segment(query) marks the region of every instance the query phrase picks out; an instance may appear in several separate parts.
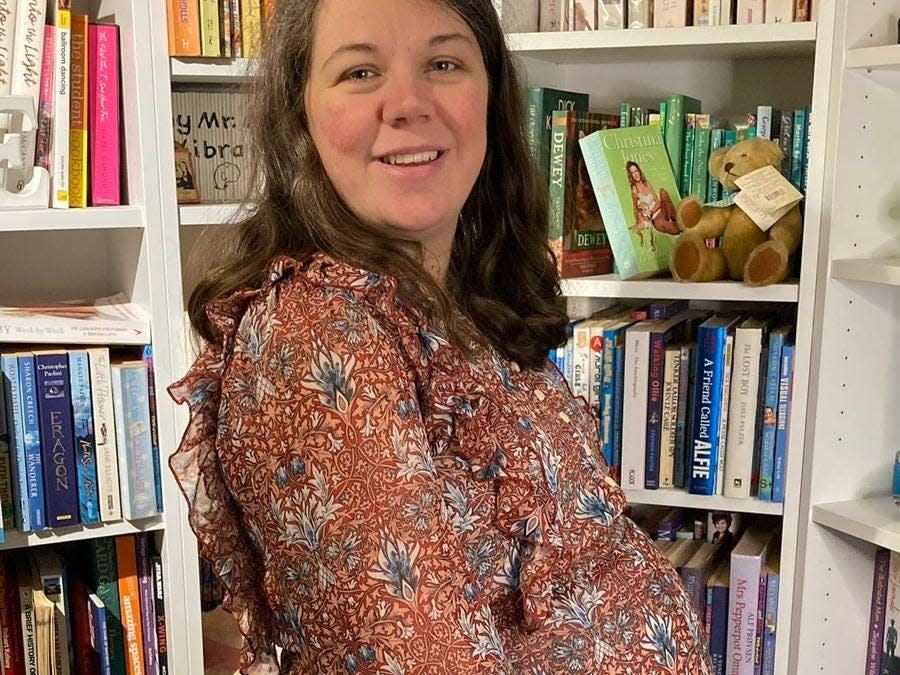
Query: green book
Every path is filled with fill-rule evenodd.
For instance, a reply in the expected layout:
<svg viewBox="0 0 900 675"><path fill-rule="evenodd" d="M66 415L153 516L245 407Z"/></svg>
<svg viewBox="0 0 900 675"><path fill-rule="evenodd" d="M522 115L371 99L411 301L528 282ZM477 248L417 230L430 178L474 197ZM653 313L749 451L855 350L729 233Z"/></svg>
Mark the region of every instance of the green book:
<svg viewBox="0 0 900 675"><path fill-rule="evenodd" d="M684 117L684 133L682 159L681 174L679 184L681 194L687 195L692 192L692 186L694 146L696 118L699 115L692 113L687 113Z"/></svg>
<svg viewBox="0 0 900 675"><path fill-rule="evenodd" d="M582 138L579 143L611 246L618 272L622 278L649 276L668 270L669 257L678 233L674 215L680 196L664 142L658 130L650 126L598 131Z"/></svg>
<svg viewBox="0 0 900 675"><path fill-rule="evenodd" d="M550 151L552 111L569 109L586 112L589 104L589 95L584 93L577 93L549 88L534 87L527 89L526 98L526 134L530 149L544 183L548 185L550 169Z"/></svg>
<svg viewBox="0 0 900 675"><path fill-rule="evenodd" d="M694 152L692 166L691 193L697 196L702 204L707 201L708 189L708 163L710 151L711 134L710 123L710 114L701 114L696 116L695 123Z"/></svg>
<svg viewBox="0 0 900 675"><path fill-rule="evenodd" d="M112 675L126 675L126 662L124 646L124 635L121 620L121 610L119 598L118 573L114 538L104 537L90 541L91 559L97 596L106 606L109 658Z"/></svg>
<svg viewBox="0 0 900 675"><path fill-rule="evenodd" d="M722 196L720 195L721 185L715 175L708 172L708 161L707 163L707 202L713 202L718 200ZM724 129L711 129L709 154L711 155L717 150L723 146L724 142Z"/></svg>
<svg viewBox="0 0 900 675"><path fill-rule="evenodd" d="M671 163L673 173L679 182L681 178L681 171L685 144L684 139L685 130L684 117L685 113L701 113L701 102L697 99L681 94L670 94L666 101L666 121L665 144Z"/></svg>

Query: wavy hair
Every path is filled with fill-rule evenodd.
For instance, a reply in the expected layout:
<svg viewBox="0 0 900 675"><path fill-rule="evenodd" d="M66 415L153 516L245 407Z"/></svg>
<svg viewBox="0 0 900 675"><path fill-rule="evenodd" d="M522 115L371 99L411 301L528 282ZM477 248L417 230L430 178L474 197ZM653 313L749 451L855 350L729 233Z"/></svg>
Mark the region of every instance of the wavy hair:
<svg viewBox="0 0 900 675"><path fill-rule="evenodd" d="M211 300L239 289L262 285L269 262L282 253L303 260L317 252L398 279L402 299L444 326L451 342L463 348L471 338L489 342L508 357L525 366L538 366L546 360L547 350L564 342L567 319L555 261L547 241L548 211L547 187L539 178L530 154L524 130L523 90L518 70L508 50L492 0L433 0L456 12L475 34L486 66L490 89L487 125L488 146L481 171L459 217L445 288L440 286L423 268L421 246L412 251L409 242L395 241L355 215L338 195L324 169L312 139L302 94L307 88L318 0L279 1L269 23L260 69L250 86L253 103L250 118L254 174L264 178L247 201L257 204L254 213L237 224L235 236L190 295L189 312L193 328L207 341L218 338L204 311ZM459 309L476 327L481 335L470 335Z"/></svg>

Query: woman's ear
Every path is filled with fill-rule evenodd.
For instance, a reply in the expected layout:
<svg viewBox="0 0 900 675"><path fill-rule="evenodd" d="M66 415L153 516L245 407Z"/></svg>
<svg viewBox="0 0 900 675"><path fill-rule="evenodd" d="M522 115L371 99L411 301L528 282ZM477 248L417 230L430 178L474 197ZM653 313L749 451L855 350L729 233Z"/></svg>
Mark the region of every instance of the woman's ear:
<svg viewBox="0 0 900 675"><path fill-rule="evenodd" d="M728 152L729 148L721 148L710 155L708 166L709 172L721 181L724 179L724 175L723 168L725 163L725 159Z"/></svg>

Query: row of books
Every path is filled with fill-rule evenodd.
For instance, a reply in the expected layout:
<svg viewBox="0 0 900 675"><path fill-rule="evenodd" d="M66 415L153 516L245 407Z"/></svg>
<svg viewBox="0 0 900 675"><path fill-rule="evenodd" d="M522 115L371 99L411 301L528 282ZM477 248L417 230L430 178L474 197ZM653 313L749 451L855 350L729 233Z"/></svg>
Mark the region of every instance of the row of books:
<svg viewBox="0 0 900 675"><path fill-rule="evenodd" d="M11 675L111 675L118 673L133 675L165 675L168 671L165 613L165 598L161 558L147 534L102 538L56 549L49 547L25 554L7 555L0 558L0 644L4 673Z"/></svg>
<svg viewBox="0 0 900 675"><path fill-rule="evenodd" d="M31 348L27 345L8 345L0 349L0 371L3 385L0 389L0 509L2 513L2 531L13 529L29 531L149 517L162 513L162 493L154 392L152 347L144 346L142 358L132 358L130 353L111 353L108 347L61 349Z"/></svg>
<svg viewBox="0 0 900 675"><path fill-rule="evenodd" d="M739 514L720 512L701 514L663 507L645 507L646 511L634 514L635 522L656 539L656 544L679 574L703 624L708 641L714 675L770 675L774 673L780 581L780 538L777 526L765 521L743 525ZM705 535L690 524L708 520L709 526Z"/></svg>
<svg viewBox="0 0 900 675"><path fill-rule="evenodd" d="M675 92L654 107L621 102L618 112L589 112L590 99L587 93L535 87L526 92L526 130L534 160L549 189L550 203L548 238L563 278L608 274L614 270L623 278L667 272L671 248L679 231L674 211L682 196L693 194L706 204L729 196L729 192L707 168L713 151L758 136L779 143L783 153L781 172L801 192L805 191L810 108L782 111L770 105L762 105L733 125L703 112L700 100Z"/></svg>
<svg viewBox="0 0 900 675"><path fill-rule="evenodd" d="M687 309L687 302L672 301L631 308L617 305L571 323L566 344L549 355L568 381L575 396L582 396L597 413L602 447L614 477L627 489L686 489L691 493L784 502L794 360L793 327L772 317L721 315Z"/></svg>
<svg viewBox="0 0 900 675"><path fill-rule="evenodd" d="M167 0L167 21L169 53L173 56L194 57L198 56L215 57L251 58L260 56L264 27L274 8L274 0Z"/></svg>
<svg viewBox="0 0 900 675"><path fill-rule="evenodd" d="M550 0L494 0L494 4L500 14L506 32L537 32L609 30L742 24L770 24L809 21L811 17L810 0L663 0Z"/></svg>
<svg viewBox="0 0 900 675"><path fill-rule="evenodd" d="M7 132L21 135L22 167L0 171L7 190L16 194L26 188L36 165L48 171L50 178L50 207L57 208L115 205L121 204L119 54L119 34L117 25L89 23L87 15L72 12L66 3L46 3L36 0L6 0L6 20L0 27L0 53L12 54L12 69L0 68L0 95L31 96L37 116L36 131L29 131L20 114L0 115L0 136Z"/></svg>

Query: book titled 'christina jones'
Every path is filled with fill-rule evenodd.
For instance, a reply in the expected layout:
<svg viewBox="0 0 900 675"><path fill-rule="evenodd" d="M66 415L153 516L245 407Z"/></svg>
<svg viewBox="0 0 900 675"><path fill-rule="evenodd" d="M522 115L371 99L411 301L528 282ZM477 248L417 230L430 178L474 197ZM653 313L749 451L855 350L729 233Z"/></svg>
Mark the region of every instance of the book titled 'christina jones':
<svg viewBox="0 0 900 675"><path fill-rule="evenodd" d="M618 274L623 278L655 275L668 269L670 253L678 233L675 210L680 198L665 145L658 126L639 126L619 129L598 131L580 139L583 156L612 249Z"/></svg>

